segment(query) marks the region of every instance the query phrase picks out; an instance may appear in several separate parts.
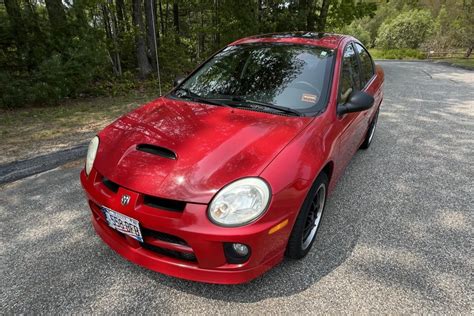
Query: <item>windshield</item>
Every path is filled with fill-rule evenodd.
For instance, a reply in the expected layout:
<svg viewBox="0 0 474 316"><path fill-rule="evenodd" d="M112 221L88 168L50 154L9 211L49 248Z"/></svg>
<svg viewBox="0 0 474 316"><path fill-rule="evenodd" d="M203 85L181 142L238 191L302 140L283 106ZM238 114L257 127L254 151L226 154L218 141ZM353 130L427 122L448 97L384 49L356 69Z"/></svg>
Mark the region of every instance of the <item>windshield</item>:
<svg viewBox="0 0 474 316"><path fill-rule="evenodd" d="M179 88L187 91L197 97L223 100L234 97L271 104L296 110L303 113L317 112L325 107L333 56L334 52L329 49L313 46L274 44L257 44L230 46L218 53L181 84Z"/></svg>

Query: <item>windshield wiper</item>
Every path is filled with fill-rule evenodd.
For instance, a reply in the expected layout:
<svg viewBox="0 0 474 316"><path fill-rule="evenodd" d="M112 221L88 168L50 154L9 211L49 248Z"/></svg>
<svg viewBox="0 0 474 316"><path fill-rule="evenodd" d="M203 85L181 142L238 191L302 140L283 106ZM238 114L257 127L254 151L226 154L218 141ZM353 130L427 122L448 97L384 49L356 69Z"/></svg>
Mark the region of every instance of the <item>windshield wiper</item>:
<svg viewBox="0 0 474 316"><path fill-rule="evenodd" d="M248 99L245 98L240 96L232 96L231 100L234 101L239 102L239 104L244 104L249 106L247 107L254 108L250 105L252 104L272 109L280 111L285 113L292 114L296 116L301 116L304 114L303 113L288 107L279 106L271 103L264 102Z"/></svg>
<svg viewBox="0 0 474 316"><path fill-rule="evenodd" d="M228 105L218 102L212 100L207 98L204 98L186 88L182 88L180 87L173 92L173 95L179 98L184 98L189 99L196 102L206 103L208 104L220 106L228 106ZM176 93L177 91L181 91L185 93L184 95L177 95Z"/></svg>

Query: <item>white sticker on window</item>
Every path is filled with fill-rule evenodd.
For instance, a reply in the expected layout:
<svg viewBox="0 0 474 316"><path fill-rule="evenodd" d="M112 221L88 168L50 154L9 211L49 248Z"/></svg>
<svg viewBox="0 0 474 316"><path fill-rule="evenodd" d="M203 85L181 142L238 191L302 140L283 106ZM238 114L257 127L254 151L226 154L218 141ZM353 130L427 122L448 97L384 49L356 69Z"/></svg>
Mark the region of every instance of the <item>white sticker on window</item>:
<svg viewBox="0 0 474 316"><path fill-rule="evenodd" d="M308 94L304 93L302 96L301 100L305 102L316 103L318 99L318 97L317 96L312 94Z"/></svg>

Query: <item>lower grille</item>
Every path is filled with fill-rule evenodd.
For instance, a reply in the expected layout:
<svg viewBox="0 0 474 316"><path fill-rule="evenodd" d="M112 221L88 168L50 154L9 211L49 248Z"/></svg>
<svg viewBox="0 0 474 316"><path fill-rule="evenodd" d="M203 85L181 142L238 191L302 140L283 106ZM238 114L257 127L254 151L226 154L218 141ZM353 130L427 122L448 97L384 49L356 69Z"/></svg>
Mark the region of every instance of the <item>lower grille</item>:
<svg viewBox="0 0 474 316"><path fill-rule="evenodd" d="M175 244L185 245L189 245L184 240L178 237L173 235L160 232L141 227L141 229L143 237L147 237L147 236L163 241Z"/></svg>
<svg viewBox="0 0 474 316"><path fill-rule="evenodd" d="M188 253L176 251L159 247L145 243L140 243L142 247L146 249L165 256L186 261L193 262L197 262L196 256L192 253Z"/></svg>
<svg viewBox="0 0 474 316"><path fill-rule="evenodd" d="M142 247L146 249L165 256L187 261L193 262L197 261L196 257L192 250L189 246L186 241L179 237L169 234L141 227L141 231L144 239L144 243L141 243ZM164 243L157 242L159 241L164 242Z"/></svg>
<svg viewBox="0 0 474 316"><path fill-rule="evenodd" d="M140 242L141 247L145 249L161 255L189 262L198 262L192 248L188 245L186 241L179 237L169 234L141 227L141 230L144 242ZM90 199L89 204L95 220L101 222L102 225L108 229L123 237L123 242L127 242L125 239L126 235L109 227L104 215L99 206Z"/></svg>

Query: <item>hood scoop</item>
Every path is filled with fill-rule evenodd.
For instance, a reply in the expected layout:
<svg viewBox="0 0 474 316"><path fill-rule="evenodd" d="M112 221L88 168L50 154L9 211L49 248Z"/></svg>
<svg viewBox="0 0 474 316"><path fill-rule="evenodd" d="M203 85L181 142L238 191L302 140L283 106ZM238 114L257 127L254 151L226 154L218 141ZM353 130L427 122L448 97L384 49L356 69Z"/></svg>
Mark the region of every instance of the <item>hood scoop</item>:
<svg viewBox="0 0 474 316"><path fill-rule="evenodd" d="M154 145L148 144L140 144L136 146L137 151L140 151L155 155L160 156L164 158L175 160L177 159L177 157L176 153L166 148Z"/></svg>

